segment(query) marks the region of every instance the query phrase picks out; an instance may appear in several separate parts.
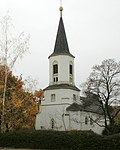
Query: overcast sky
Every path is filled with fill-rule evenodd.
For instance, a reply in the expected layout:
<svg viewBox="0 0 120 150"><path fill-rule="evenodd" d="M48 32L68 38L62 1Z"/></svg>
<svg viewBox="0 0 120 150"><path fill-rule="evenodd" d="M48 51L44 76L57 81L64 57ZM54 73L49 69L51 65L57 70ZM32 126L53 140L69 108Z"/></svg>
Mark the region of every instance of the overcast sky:
<svg viewBox="0 0 120 150"><path fill-rule="evenodd" d="M109 58L113 58L119 61L120 59L120 0L63 0L63 19L65 27L68 43L70 51L75 57L75 81L77 86L86 81L87 78L92 70L90 69L96 64L100 64L104 60ZM31 76L34 79L38 79L41 88L48 86L49 82L49 67L48 56L53 52L56 36L60 15L59 8L60 4L60 0L0 0L0 19L4 17L9 9L9 13L12 18L15 29L18 33L23 31L31 35L30 42L30 54L27 54L22 60L17 63L13 72L17 75L23 74L23 77Z"/></svg>

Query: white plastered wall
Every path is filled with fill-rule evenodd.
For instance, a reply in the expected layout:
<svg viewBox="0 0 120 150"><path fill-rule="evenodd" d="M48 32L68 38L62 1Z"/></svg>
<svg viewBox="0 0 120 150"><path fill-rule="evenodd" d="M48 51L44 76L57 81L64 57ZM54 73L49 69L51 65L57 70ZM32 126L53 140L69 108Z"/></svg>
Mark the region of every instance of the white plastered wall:
<svg viewBox="0 0 120 150"><path fill-rule="evenodd" d="M58 80L57 84L63 84L61 83L66 84L64 83L68 84L70 83L69 78L69 66L72 62L73 68L73 85L74 83L74 58L68 55L56 55L58 56L50 57L49 60L49 79L50 85L54 84L53 79L53 64L55 60L58 64Z"/></svg>
<svg viewBox="0 0 120 150"><path fill-rule="evenodd" d="M46 90L45 93L45 100L41 103L44 104L54 104L67 103L72 104L74 102L73 98L73 94L75 94L77 99L76 98L76 102L79 102L80 100L80 93L81 92L70 89L56 89L52 90ZM51 94L55 94L56 95L56 99L55 102L51 102Z"/></svg>

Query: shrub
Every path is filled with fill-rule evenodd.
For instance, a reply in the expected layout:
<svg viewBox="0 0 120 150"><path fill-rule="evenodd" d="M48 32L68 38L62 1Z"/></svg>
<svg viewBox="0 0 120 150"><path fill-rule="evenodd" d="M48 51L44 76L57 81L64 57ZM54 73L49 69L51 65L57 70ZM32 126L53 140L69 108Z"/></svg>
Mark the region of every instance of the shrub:
<svg viewBox="0 0 120 150"><path fill-rule="evenodd" d="M17 131L5 133L0 134L0 147L21 148L40 149L63 149L68 150L66 149L77 150L119 150L120 148L120 135L108 136L101 136L89 131L44 131L26 130L19 130L21 131Z"/></svg>
<svg viewBox="0 0 120 150"><path fill-rule="evenodd" d="M109 125L107 130L106 127L103 131L103 135L112 135L118 133L120 133L120 125Z"/></svg>

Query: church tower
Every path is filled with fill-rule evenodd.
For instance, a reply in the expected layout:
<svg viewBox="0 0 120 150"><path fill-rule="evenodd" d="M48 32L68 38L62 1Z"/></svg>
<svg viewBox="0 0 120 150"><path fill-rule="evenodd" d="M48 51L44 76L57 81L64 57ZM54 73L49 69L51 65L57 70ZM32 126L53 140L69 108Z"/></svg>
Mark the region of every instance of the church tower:
<svg viewBox="0 0 120 150"><path fill-rule="evenodd" d="M60 10L61 14L58 29L56 39L54 50L54 51L49 57L49 62L50 66L49 70L50 72L49 71L50 78L49 76L50 83L48 84L52 85L65 84L74 85L74 56L70 53L68 44L65 31L64 25L62 17L62 7L60 7Z"/></svg>
<svg viewBox="0 0 120 150"><path fill-rule="evenodd" d="M72 103L73 101L74 100L79 101L79 98L78 93L79 89L75 86L74 79L74 59L75 57L70 53L68 44L65 30L63 21L62 14L63 9L64 8L60 7L60 19L57 34L54 49L53 53L48 57L49 59L49 86L45 89L45 93L50 93L51 95L45 99L47 103L51 103L53 97L54 97L54 101L57 103L64 103L64 100L68 102L66 103ZM69 93L70 93L70 95L66 95ZM51 96L51 101L50 99ZM48 92L49 91L51 92ZM60 92L61 91L63 92ZM74 95L71 95L72 94Z"/></svg>
<svg viewBox="0 0 120 150"><path fill-rule="evenodd" d="M64 8L60 7L60 17L58 29L55 44L53 53L48 57L49 61L49 86L44 89L44 101L41 102L40 111L37 115L36 120L36 129L50 129L61 130L65 130L65 128L69 129L69 120L67 115L66 114L66 108L72 104L73 102L78 103L80 102L80 98L79 94L80 90L75 86L74 76L74 59L75 57L70 53L68 44L65 30L63 20L62 13L63 9Z"/></svg>

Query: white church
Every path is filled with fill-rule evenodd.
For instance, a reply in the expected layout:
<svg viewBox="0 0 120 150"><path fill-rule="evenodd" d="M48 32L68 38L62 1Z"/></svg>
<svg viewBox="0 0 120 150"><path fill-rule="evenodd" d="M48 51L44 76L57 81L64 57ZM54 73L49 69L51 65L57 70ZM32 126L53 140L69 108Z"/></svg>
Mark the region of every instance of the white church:
<svg viewBox="0 0 120 150"><path fill-rule="evenodd" d="M70 53L64 26L62 14L63 9L64 8L60 7L60 19L57 34L53 53L48 57L49 59L49 86L44 89L44 99L41 101L39 113L36 116L35 129L38 130L55 130L59 131L80 130L91 130L95 132L96 133L101 134L104 128L102 127L101 126L104 125L104 119L100 109L93 104L93 105L86 108L82 108L82 101L80 98L80 89L75 86L74 61L75 57ZM95 123L93 120L97 121L99 123ZM98 124L102 125L100 126Z"/></svg>

